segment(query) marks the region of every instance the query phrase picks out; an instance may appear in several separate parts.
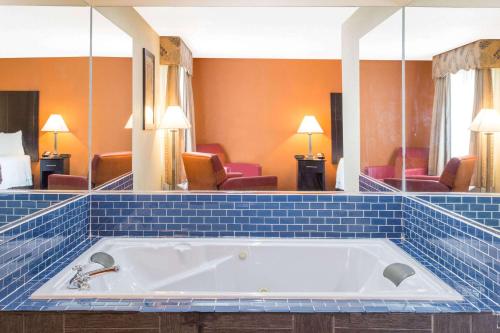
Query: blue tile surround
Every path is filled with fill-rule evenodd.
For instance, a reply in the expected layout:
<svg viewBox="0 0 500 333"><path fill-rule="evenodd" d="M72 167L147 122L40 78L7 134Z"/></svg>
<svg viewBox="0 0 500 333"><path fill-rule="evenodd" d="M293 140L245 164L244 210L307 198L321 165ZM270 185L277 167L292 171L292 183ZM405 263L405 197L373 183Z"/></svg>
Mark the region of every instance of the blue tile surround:
<svg viewBox="0 0 500 333"><path fill-rule="evenodd" d="M133 190L133 173L131 172L124 175L111 180L94 189L94 190L99 191L122 191Z"/></svg>
<svg viewBox="0 0 500 333"><path fill-rule="evenodd" d="M471 219L490 227L500 230L500 196L494 196L478 195L474 196L470 195L419 195L419 198Z"/></svg>
<svg viewBox="0 0 500 333"><path fill-rule="evenodd" d="M414 312L422 313L450 312L498 312L499 236L483 232L475 226L428 206L422 201L395 195L374 196L370 195L353 196L339 195L191 195L142 195L102 193L74 200L69 207L58 207L52 218L21 224L9 234L0 234L4 240L0 246L1 261L4 273L0 277L0 283L16 290L0 300L2 310L45 311L76 310L104 311L231 312ZM404 226L403 232L394 242L464 295L464 302L357 300L282 300L244 299L224 300L220 299L200 300L186 299L146 300L76 299L31 301L28 296L92 244L100 237L89 238L89 215L98 212L101 216L92 216L92 227L110 224L113 230L104 229L91 231L95 235L111 231L130 236L164 236L162 232L148 234L150 230L124 230L116 226L131 224L137 226L144 224L164 226L188 223L189 217L196 218L194 225L202 225L198 218L206 219L209 226L216 225L214 218L235 217L249 218L242 224L267 225L260 219L250 219L270 216L245 216L251 205L262 204L252 208L258 211L270 210L272 219L274 211L285 210L285 215L276 218L286 218L284 225L304 225L302 220L288 220L297 216L288 216L288 211L302 211L311 210L318 214L323 210L333 210L336 215L339 207L326 208L327 204L339 204L342 212L342 203L349 204L339 218L349 220L347 226L354 225L348 212L355 211L350 204L399 205L398 221ZM278 232L270 236L299 237L295 232L308 232L307 237L314 237L312 233L318 231L296 231L292 234L278 234L285 231L274 231L250 230L246 236L261 232ZM183 230L181 225L167 235L180 236L193 235L193 229ZM222 236L224 231L215 230L199 236ZM128 220L121 210L136 210L135 215ZM363 233L347 233L341 236L365 237ZM176 222L160 222L161 215L169 220L175 216ZM236 211L243 216L227 216L228 211ZM375 206L373 212L384 214L381 206ZM380 217L367 217L371 222L379 221ZM217 216L220 210L225 210L227 215ZM43 260L38 259L47 252L51 253ZM40 230L34 232L29 229L34 226ZM363 214L370 211L366 205ZM23 248L30 248L29 255ZM48 251L40 251L39 245ZM316 204L325 204L324 209ZM167 211L175 215L168 217ZM326 233L320 237L330 237Z"/></svg>
<svg viewBox="0 0 500 333"><path fill-rule="evenodd" d="M437 275L453 281L454 288L466 296L467 300L471 302L481 310L490 308L500 312L500 238L498 234L477 227L460 218L446 212L434 209L423 201L416 198L406 197L403 199L404 247L422 261L428 261Z"/></svg>
<svg viewBox="0 0 500 333"><path fill-rule="evenodd" d="M46 213L20 223L13 223L12 227L5 230L0 234L0 307L16 301L23 289L28 288L30 284L40 279L46 271L50 271L55 263L80 244L88 241L90 204L89 196L73 199L66 204L50 210Z"/></svg>
<svg viewBox="0 0 500 333"><path fill-rule="evenodd" d="M51 193L33 192L29 193L17 192L12 192L8 193L0 193L0 227L6 224L49 207L64 200L68 199L74 196L74 194L64 193Z"/></svg>
<svg viewBox="0 0 500 333"><path fill-rule="evenodd" d="M378 180L366 175L360 174L359 177L359 188L360 192L399 192L399 190L390 186L379 180Z"/></svg>
<svg viewBox="0 0 500 333"><path fill-rule="evenodd" d="M91 228L93 236L116 236L157 237L161 236L194 237L288 237L315 238L379 238L400 239L402 231L401 218L401 197L392 195L383 196L371 195L320 195L312 194L290 195L246 194L154 194L137 195L133 194L93 194L91 209Z"/></svg>

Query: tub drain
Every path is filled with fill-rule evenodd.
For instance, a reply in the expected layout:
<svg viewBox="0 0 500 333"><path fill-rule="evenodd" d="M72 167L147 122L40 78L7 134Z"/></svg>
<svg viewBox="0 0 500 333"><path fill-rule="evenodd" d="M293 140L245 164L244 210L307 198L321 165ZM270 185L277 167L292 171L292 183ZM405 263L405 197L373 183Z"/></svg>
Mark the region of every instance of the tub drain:
<svg viewBox="0 0 500 333"><path fill-rule="evenodd" d="M261 293L265 293L269 292L269 289L268 288L261 288L257 291Z"/></svg>
<svg viewBox="0 0 500 333"><path fill-rule="evenodd" d="M245 252L243 251L239 253L239 259L241 260L245 260L247 258L248 254Z"/></svg>

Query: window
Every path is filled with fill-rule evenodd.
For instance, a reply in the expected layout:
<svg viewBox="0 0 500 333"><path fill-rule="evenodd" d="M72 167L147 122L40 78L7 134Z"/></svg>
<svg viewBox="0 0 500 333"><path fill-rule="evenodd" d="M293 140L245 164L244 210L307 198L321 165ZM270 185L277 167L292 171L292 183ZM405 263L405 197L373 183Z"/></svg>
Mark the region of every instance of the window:
<svg viewBox="0 0 500 333"><path fill-rule="evenodd" d="M474 100L474 92L475 70L470 70L468 71L462 70L454 74L451 75L451 157L457 157L464 156L469 154L470 134L469 128L472 121L473 106Z"/></svg>

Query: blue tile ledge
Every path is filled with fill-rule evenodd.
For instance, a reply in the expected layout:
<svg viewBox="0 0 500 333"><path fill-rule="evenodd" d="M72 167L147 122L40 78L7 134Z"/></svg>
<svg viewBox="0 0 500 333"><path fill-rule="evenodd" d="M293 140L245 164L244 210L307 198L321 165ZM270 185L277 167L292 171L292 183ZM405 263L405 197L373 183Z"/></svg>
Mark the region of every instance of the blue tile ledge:
<svg viewBox="0 0 500 333"><path fill-rule="evenodd" d="M10 296L2 301L0 307L1 311L119 311L160 312L246 312L317 313L321 312L332 313L419 313L494 312L499 313L500 309L486 309L474 295L466 295L466 289L455 279L445 278L441 272L435 270L432 265L423 258L416 258L428 268L464 295L465 300L460 302L362 300L300 299L142 299L64 299L31 300L30 295L59 271L96 242L98 238L91 240L86 240L46 270L40 273ZM395 241L400 247L415 257L415 253L407 242Z"/></svg>

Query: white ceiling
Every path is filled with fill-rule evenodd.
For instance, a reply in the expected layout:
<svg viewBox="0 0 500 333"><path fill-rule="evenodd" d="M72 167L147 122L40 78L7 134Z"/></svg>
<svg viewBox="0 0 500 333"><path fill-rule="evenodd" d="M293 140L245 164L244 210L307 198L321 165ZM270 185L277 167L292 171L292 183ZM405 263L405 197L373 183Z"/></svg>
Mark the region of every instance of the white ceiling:
<svg viewBox="0 0 500 333"><path fill-rule="evenodd" d="M500 8L476 8L472 9L460 8L422 8L408 7L406 11L406 58L414 60L431 60L432 56L480 39L500 39ZM400 11L381 24L360 40L360 56L365 59L400 59L402 44L402 16Z"/></svg>
<svg viewBox="0 0 500 333"><path fill-rule="evenodd" d="M90 7L62 7L40 6L0 6L0 58L60 57L75 57L88 56L90 51ZM132 56L132 41L130 37L94 10L93 26L94 34L93 56Z"/></svg>
<svg viewBox="0 0 500 333"><path fill-rule="evenodd" d="M184 39L197 57L326 59L331 58L340 58L340 30L342 22L352 14L355 8L319 7L138 7L138 11L160 35L178 35ZM89 56L89 7L0 6L0 57L58 57ZM483 38L500 38L500 9L419 8L411 7L406 9L407 59L430 60L432 56L475 40ZM360 50L362 59L399 59L401 55L401 13L397 13L376 28L361 40ZM94 36L93 55L98 56L132 56L132 41L130 37L94 10Z"/></svg>
<svg viewBox="0 0 500 333"><path fill-rule="evenodd" d="M192 50L195 57L222 58L264 58L335 59L340 58L341 51L340 34L341 24L354 12L356 8L310 7L306 8L248 7L137 7L136 9L159 34L181 36ZM493 9L437 8L421 8L409 7L406 13L406 58L413 60L431 60L432 56L482 38L500 38L500 8ZM402 18L401 11L380 25L361 40L360 47L360 59L401 59L402 49Z"/></svg>
<svg viewBox="0 0 500 333"><path fill-rule="evenodd" d="M340 38L341 24L354 12L356 8L310 7L288 7L284 8L272 7L140 7L136 9L159 34L166 36L170 35L182 37L191 49L195 57L254 58L298 58L309 59L340 58L341 43Z"/></svg>

